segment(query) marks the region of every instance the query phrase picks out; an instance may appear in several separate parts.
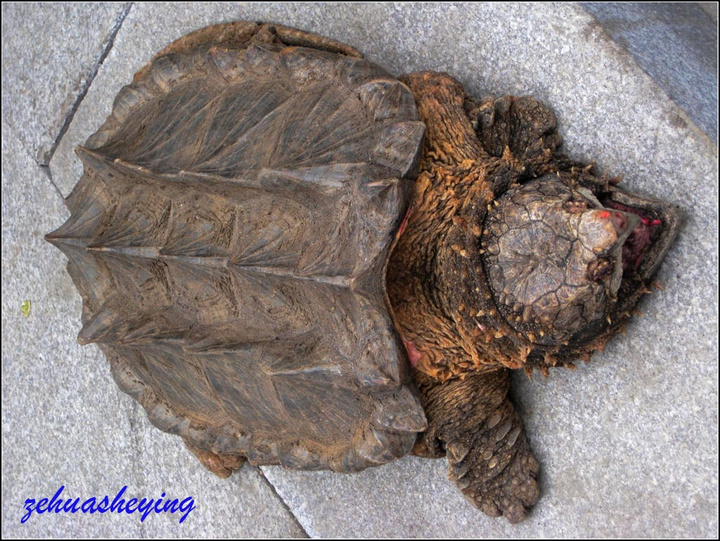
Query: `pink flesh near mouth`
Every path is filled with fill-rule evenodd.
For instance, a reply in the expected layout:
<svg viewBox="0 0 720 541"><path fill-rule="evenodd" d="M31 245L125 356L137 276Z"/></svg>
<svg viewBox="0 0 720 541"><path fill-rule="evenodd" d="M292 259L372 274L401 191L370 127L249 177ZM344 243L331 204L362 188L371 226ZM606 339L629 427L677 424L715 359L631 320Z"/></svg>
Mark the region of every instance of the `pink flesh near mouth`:
<svg viewBox="0 0 720 541"><path fill-rule="evenodd" d="M623 245L622 250L622 255L623 273L630 269L637 270L645 253L652 243L651 240L657 227L661 226L662 222L658 219L653 219L649 218L636 209L612 201L608 201L604 204L610 208L634 214L640 217L640 223L631 233Z"/></svg>

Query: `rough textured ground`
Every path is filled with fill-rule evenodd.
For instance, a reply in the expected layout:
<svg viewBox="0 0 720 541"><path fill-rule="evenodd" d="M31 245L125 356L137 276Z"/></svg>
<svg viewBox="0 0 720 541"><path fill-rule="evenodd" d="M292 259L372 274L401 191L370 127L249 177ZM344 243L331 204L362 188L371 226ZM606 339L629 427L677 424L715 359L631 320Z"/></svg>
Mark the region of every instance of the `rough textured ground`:
<svg viewBox="0 0 720 541"><path fill-rule="evenodd" d="M648 4L584 3L584 8L598 20L609 35L628 51L637 62L676 103L687 112L691 119L717 143L717 44L717 15L703 17L700 12L701 7L692 3L677 4L657 3Z"/></svg>
<svg viewBox="0 0 720 541"><path fill-rule="evenodd" d="M104 5L2 4L2 536L7 537L293 536L590 537L717 537L717 185L717 144L693 121L689 105L682 109L634 58L630 46L617 44L580 5L459 4ZM105 360L97 348L77 346L81 301L64 269L65 258L41 238L68 217L62 201L80 176L81 166L72 150L102 124L118 91L155 52L182 35L205 25L239 19L275 21L343 40L395 73L429 68L451 72L473 94L532 94L555 108L568 153L576 158L595 161L602 170L624 176L626 186L682 205L686 222L658 277L665 287L640 305L646 316L638 319L600 355L574 372L556 370L546 379L514 378L514 391L541 469L542 498L529 519L517 526L482 515L466 502L446 476L447 462L409 458L355 475L285 471L280 467L248 468L223 481L205 472L175 438L152 428L140 407L115 387ZM22 525L24 499L51 497L62 484L71 497L112 496L126 484L130 495L147 498L192 496L197 507L181 525L177 515L151 515L142 523L137 515L34 515ZM673 68L682 72L686 59L677 56ZM31 300L29 318L19 307Z"/></svg>

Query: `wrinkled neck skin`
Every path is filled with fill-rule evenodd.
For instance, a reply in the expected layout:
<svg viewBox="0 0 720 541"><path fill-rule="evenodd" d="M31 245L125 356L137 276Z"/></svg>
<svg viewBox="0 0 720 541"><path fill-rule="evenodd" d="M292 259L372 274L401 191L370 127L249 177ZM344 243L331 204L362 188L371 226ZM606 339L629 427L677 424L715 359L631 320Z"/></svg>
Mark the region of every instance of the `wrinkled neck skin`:
<svg viewBox="0 0 720 541"><path fill-rule="evenodd" d="M481 227L496 190L506 187L521 173L521 167L509 156L490 158L483 149L463 108L465 96L461 86L451 78L433 73L407 75L401 79L414 92L420 119L426 123L425 146L419 176L415 185L409 218L392 255L388 270L388 291L399 328L414 368L442 381L469 373L502 367L519 368L518 358L529 353L529 349L510 327L500 321L483 270L479 250Z"/></svg>

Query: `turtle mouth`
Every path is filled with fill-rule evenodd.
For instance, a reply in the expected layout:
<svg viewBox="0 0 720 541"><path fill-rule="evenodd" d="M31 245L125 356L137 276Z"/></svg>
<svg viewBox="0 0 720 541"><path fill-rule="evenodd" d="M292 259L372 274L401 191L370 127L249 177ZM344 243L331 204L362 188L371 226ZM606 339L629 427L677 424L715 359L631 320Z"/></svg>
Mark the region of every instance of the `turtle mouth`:
<svg viewBox="0 0 720 541"><path fill-rule="evenodd" d="M639 222L626 238L622 246L622 260L623 280L631 279L644 281L649 279L654 275L665 256L677 233L680 220L680 213L678 207L652 198L647 198L628 192L617 187L611 187L609 192L604 193L599 198L604 207L639 216Z"/></svg>
<svg viewBox="0 0 720 541"><path fill-rule="evenodd" d="M639 216L639 222L629 234L622 246L622 277L616 304L609 315L612 322L624 320L643 294L647 291L652 279L666 255L678 232L681 219L680 209L676 206L656 199L643 197L626 191L616 186L611 186L608 191L597 197L604 207Z"/></svg>
<svg viewBox="0 0 720 541"><path fill-rule="evenodd" d="M656 240L662 229L663 224L661 219L652 217L644 214L641 210L624 205L611 200L604 203L605 208L610 208L638 216L640 220L633 230L629 233L622 246L622 268L623 274L637 272L648 250Z"/></svg>

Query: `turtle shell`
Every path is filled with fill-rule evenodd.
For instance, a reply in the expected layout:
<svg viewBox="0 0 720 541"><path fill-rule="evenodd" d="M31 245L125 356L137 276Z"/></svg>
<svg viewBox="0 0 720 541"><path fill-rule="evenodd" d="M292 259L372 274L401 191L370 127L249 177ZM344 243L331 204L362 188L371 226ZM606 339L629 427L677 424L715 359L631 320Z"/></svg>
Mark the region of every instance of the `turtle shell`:
<svg viewBox="0 0 720 541"><path fill-rule="evenodd" d="M410 369L389 308L384 277L388 257L409 202L412 179L416 174L424 131L410 89L345 45L275 25L235 23L206 28L174 43L151 61L118 95L108 121L77 151L85 166L84 174L66 202L73 214L65 224L47 237L69 256L68 270L84 300L80 343L97 342L109 360L117 384L142 404L154 425L197 448L226 456L247 456L255 464L282 464L292 468L355 471L405 455L427 423L410 379Z"/></svg>

